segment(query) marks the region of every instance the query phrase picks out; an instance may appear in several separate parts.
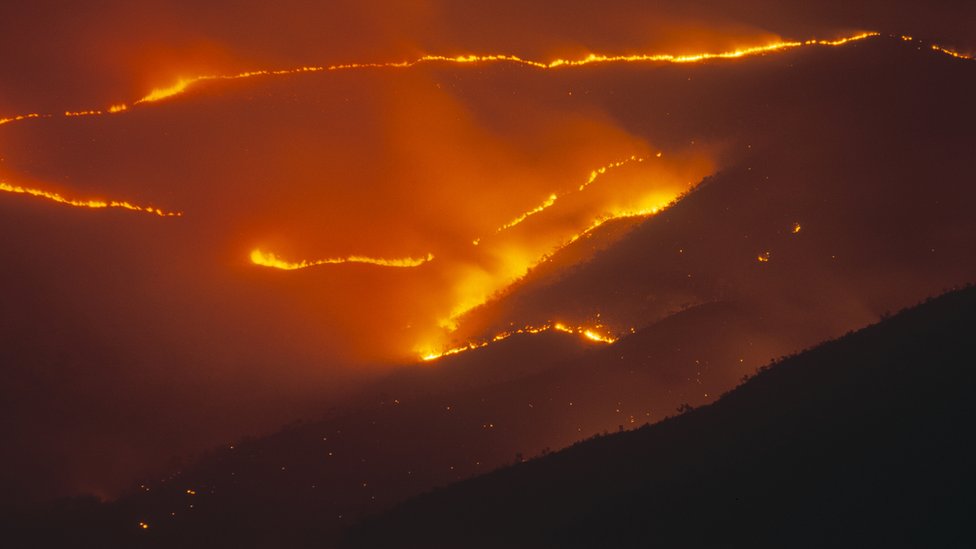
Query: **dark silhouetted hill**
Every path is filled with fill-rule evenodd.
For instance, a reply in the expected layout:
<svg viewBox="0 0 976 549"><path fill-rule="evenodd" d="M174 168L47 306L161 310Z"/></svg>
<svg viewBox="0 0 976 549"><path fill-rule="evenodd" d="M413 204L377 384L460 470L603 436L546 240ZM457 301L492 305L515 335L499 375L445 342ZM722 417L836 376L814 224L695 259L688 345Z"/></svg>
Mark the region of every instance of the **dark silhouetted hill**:
<svg viewBox="0 0 976 549"><path fill-rule="evenodd" d="M976 288L971 287L932 300L880 323L775 364L714 403L642 429L583 442L567 450L418 497L356 529L347 546L360 548L525 547L968 547L976 541L972 525L974 448L971 430L976 410L972 396L976 381L972 358L976 352Z"/></svg>

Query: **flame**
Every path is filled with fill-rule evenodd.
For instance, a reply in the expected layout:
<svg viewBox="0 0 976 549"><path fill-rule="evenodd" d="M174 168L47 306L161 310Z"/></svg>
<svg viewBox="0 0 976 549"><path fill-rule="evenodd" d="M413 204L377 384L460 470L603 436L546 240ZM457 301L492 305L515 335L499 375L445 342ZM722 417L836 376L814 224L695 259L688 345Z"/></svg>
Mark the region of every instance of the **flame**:
<svg viewBox="0 0 976 549"><path fill-rule="evenodd" d="M499 277L490 277L480 270L465 278L457 292L462 296L452 308L450 314L438 321L438 325L449 332L455 332L459 327L461 318L476 308L484 304L496 290L524 276L533 268L546 261L550 254L512 259L514 251L510 248L505 255L507 264L511 265L506 276L500 277L503 282L499 284ZM579 232L566 238L555 247L556 251L573 243L594 231L607 222L617 219L647 217L656 214L673 202L679 196L678 192L655 191L645 197L637 207L629 209L615 209L596 218ZM644 162L646 159L633 155L626 159L608 164L590 171L589 177L577 190L584 189L611 170L632 162ZM541 206L529 211L497 231L509 228L528 217L547 209ZM482 238L471 241L474 246L480 246ZM659 151L655 156L659 158L663 156ZM558 324L554 329L559 329Z"/></svg>
<svg viewBox="0 0 976 549"><path fill-rule="evenodd" d="M791 233L794 234L801 232L802 228L801 224L797 222L796 224L795 222L791 230Z"/></svg>
<svg viewBox="0 0 976 549"><path fill-rule="evenodd" d="M184 93L192 86L200 82L218 80L235 80L266 76L281 76L329 70L333 70L332 68L309 66L304 66L293 69L248 71L232 75L205 75L179 79L177 82L167 87L154 89L148 94L135 102L136 105L161 101Z"/></svg>
<svg viewBox="0 0 976 549"><path fill-rule="evenodd" d="M201 76L189 79L181 79L171 86L164 88L153 89L150 93L135 102L136 105L144 103L160 101L184 93L191 84L204 80L212 79L214 77Z"/></svg>
<svg viewBox="0 0 976 549"><path fill-rule="evenodd" d="M598 54L591 54L585 58L577 60L558 59L547 64L546 68L569 67L575 67L599 63L642 62L676 63L676 64L700 62L715 59L733 59L808 46L839 46L852 42L880 36L878 32L863 32L855 35L835 40L782 41L762 46L755 46L726 52L679 55L666 54L609 56Z"/></svg>
<svg viewBox="0 0 976 549"><path fill-rule="evenodd" d="M304 260L293 262L282 259L270 252L264 252L259 249L254 249L250 255L251 262L256 265L283 270L298 270L321 265L334 264L355 263L368 264L386 267L407 268L418 267L433 260L435 255L431 254L421 258L397 258L389 259L355 255L344 257L315 260Z"/></svg>
<svg viewBox="0 0 976 549"><path fill-rule="evenodd" d="M933 44L930 49L958 59L969 60L976 60L976 57L969 55L964 54L941 46Z"/></svg>
<svg viewBox="0 0 976 549"><path fill-rule="evenodd" d="M126 201L90 199L86 200L70 199L65 197L59 193L15 185L0 181L0 191L17 194L23 194L46 199L57 203L75 207L82 207L96 209L117 208L152 214L162 217L181 217L183 212L172 212L149 206L140 206Z"/></svg>
<svg viewBox="0 0 976 549"><path fill-rule="evenodd" d="M621 219L649 217L659 213L678 198L677 194L670 196L664 197L656 199L656 205L644 207L636 209L622 209L611 212L597 218L588 226L578 233L570 237L563 246L569 245L588 235L606 223L614 220Z"/></svg>
<svg viewBox="0 0 976 549"><path fill-rule="evenodd" d="M552 193L543 203L536 207L519 215L518 217L496 229L496 233L512 228L522 223L529 217L542 212L555 204L558 199L563 195ZM578 187L578 191L582 191L610 170L621 167L631 162L645 162L644 158L634 155L621 161L611 163L601 167L591 170L590 174L587 180ZM478 238L472 241L473 245L478 246L482 238ZM657 157L661 158L661 153L657 153Z"/></svg>
<svg viewBox="0 0 976 549"><path fill-rule="evenodd" d="M771 255L769 251L765 251L757 255L757 261L761 263L766 263L770 261L770 257Z"/></svg>
<svg viewBox="0 0 976 549"><path fill-rule="evenodd" d="M669 63L680 64L701 62L710 60L733 59L793 49L805 46L839 46L852 42L880 36L878 32L864 32L835 40L784 41L723 52L710 52L682 55L664 54L610 55L592 53L581 59L556 59L549 61L532 60L509 54L474 54L454 56L434 55L425 55L413 60L394 62L375 62L338 64L326 66L305 66L289 69L248 71L229 75L214 74L183 77L168 86L154 89L132 104L137 105L159 102L184 94L198 83L219 80L236 80L270 76L280 76L331 71L370 69L403 69L429 63L468 64L499 63L510 63L545 70L578 67L594 64L625 63ZM65 112L65 116L115 114L129 109L127 104L114 104L104 111L95 109L81 111ZM53 116L34 113L0 119L0 125L28 119ZM932 47L951 56L965 59L973 58L936 46Z"/></svg>
<svg viewBox="0 0 976 549"><path fill-rule="evenodd" d="M29 114L20 115L7 118L0 118L0 125L31 119L40 118L44 118L52 115L44 115L37 113L31 113Z"/></svg>
<svg viewBox="0 0 976 549"><path fill-rule="evenodd" d="M591 171L588 180L579 186L578 190L583 191L587 187L592 184L600 177L613 169L621 167L631 162L644 162L645 158L638 157L634 155L624 160L611 163ZM663 154L659 153L656 155L659 159Z"/></svg>
<svg viewBox="0 0 976 549"><path fill-rule="evenodd" d="M851 42L879 36L878 32L863 32L858 34L831 41L826 40L784 41L762 46L756 46L727 52L684 55L659 54L626 55L616 56L597 54L591 54L584 58L575 60L557 59L548 62L528 59L508 54L473 54L456 56L426 55L411 61L339 64L325 67L305 67L301 69L280 71L257 71L229 77L217 76L200 77L187 81L180 93L190 84L200 80L220 78L238 78L271 74L292 74L298 72L334 71L356 69L408 68L427 63L474 64L506 62L541 69L552 69L568 67L578 67L592 64L633 62L688 63L717 59L731 59L806 46L839 46Z"/></svg>
<svg viewBox="0 0 976 549"><path fill-rule="evenodd" d="M496 232L500 232L518 225L531 216L541 212L550 207L557 201L558 195L554 193L549 196L547 200L537 207L522 214L513 220L503 225L496 230Z"/></svg>
<svg viewBox="0 0 976 549"><path fill-rule="evenodd" d="M72 117L91 116L100 115L104 112L97 110L88 110L86 111L66 111L64 114L65 117Z"/></svg>
<svg viewBox="0 0 976 549"><path fill-rule="evenodd" d="M968 60L976 60L976 56L961 53L961 52L936 44L930 44L930 49L957 59ZM904 41L908 42L917 41L914 37L907 35L900 35L899 38Z"/></svg>
<svg viewBox="0 0 976 549"><path fill-rule="evenodd" d="M450 348L440 351L429 350L422 352L420 358L424 361L432 361L442 357L454 355L469 351L486 347L491 344L504 340L519 334L536 334L553 331L561 332L580 336L588 341L607 344L615 343L618 338L610 335L600 333L597 327L585 327L579 326L575 328L569 327L560 322L538 326L526 326L514 330L501 332L486 340L473 341L461 346Z"/></svg>

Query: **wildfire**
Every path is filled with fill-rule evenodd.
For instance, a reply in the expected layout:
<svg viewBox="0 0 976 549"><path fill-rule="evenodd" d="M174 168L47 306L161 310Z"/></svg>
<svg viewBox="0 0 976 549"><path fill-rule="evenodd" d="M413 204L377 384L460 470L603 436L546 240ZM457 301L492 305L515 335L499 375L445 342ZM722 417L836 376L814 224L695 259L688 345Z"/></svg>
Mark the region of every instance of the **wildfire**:
<svg viewBox="0 0 976 549"><path fill-rule="evenodd" d="M305 66L289 69L248 71L229 75L212 74L181 78L169 86L154 89L132 104L139 105L166 100L183 94L198 83L221 80L237 80L271 76L281 76L332 71L371 69L404 69L423 64L436 63L459 64L509 63L544 70L572 68L596 64L627 63L665 63L680 64L701 62L711 60L733 59L793 49L805 46L839 46L849 43L879 36L878 32L864 32L835 40L784 41L723 52L710 52L682 55L664 54L610 55L592 53L581 59L556 59L548 61L533 60L507 54L474 54L455 56L425 55L415 59L395 62L375 62L338 64L326 66ZM114 114L129 110L128 104L115 104L104 110L95 109L65 112L65 116ZM54 116L32 113L8 118L0 118L0 125L28 119ZM936 46L932 47L937 50L957 58L969 59L973 58Z"/></svg>
<svg viewBox="0 0 976 549"><path fill-rule="evenodd" d="M126 201L91 199L83 200L66 198L59 193L15 185L0 181L0 191L16 194L22 194L46 199L63 205L96 209L116 208L152 214L162 217L181 217L183 212L172 212L149 206L140 206Z"/></svg>
<svg viewBox="0 0 976 549"><path fill-rule="evenodd" d="M618 210L599 217L583 230L569 238L565 245L571 244L588 235L606 223L614 220L621 219L649 217L658 213L670 204L676 197L670 197L665 199L661 199L657 205L648 207L630 210Z"/></svg>
<svg viewBox="0 0 976 549"><path fill-rule="evenodd" d="M51 115L44 115L37 113L32 113L6 118L0 118L0 125L2 125L14 122L30 119L48 117Z"/></svg>
<svg viewBox="0 0 976 549"><path fill-rule="evenodd" d="M617 162L611 163L591 171L587 181L581 184L577 190L582 191L587 187L595 182L600 177L613 169L621 167L631 162L644 162L645 158L638 157L633 155L627 159ZM656 156L659 158L662 156L659 152Z"/></svg>
<svg viewBox="0 0 976 549"><path fill-rule="evenodd" d="M159 101L184 93L191 86L199 82L211 80L231 80L263 76L290 75L299 73L364 69L409 68L426 63L477 64L505 62L544 70L571 67L578 67L593 64L620 63L691 63L717 59L732 59L807 46L839 46L851 42L879 36L877 32L865 32L836 40L784 41L725 52L684 55L662 54L616 55L591 54L581 59L558 59L547 61L532 60L509 54L474 54L455 56L425 55L413 60L394 62L351 63L326 66L308 66L295 69L250 71L234 75L208 75L181 79L169 87L156 89L135 104Z"/></svg>
<svg viewBox="0 0 976 549"><path fill-rule="evenodd" d="M561 195L553 193L543 203L536 207L519 215L518 217L496 229L496 233L515 227L531 216L542 212L555 204L558 199ZM587 180L578 187L578 191L582 191L610 170L621 167L631 162L645 162L644 158L633 156L621 161L611 163L591 171ZM472 241L475 246L479 245L481 239L479 238ZM657 157L661 157L661 153L658 153Z"/></svg>
<svg viewBox="0 0 976 549"><path fill-rule="evenodd" d="M968 60L976 60L976 57L958 52L938 45L931 45L932 50L948 55L954 58Z"/></svg>
<svg viewBox="0 0 976 549"><path fill-rule="evenodd" d="M248 71L232 75L205 75L179 79L177 82L167 87L154 89L148 94L134 103L138 104L157 102L185 93L191 86L200 82L219 80L237 80L265 76L280 76L322 71L334 69L323 67L305 66L293 69Z"/></svg>
<svg viewBox="0 0 976 549"><path fill-rule="evenodd" d="M541 212L550 207L557 201L558 195L554 193L549 196L547 200L537 207L522 214L513 220L503 225L496 230L496 232L500 232L518 225L531 216Z"/></svg>
<svg viewBox="0 0 976 549"><path fill-rule="evenodd" d="M976 60L976 56L962 53L961 52L944 47L937 44L932 44L928 47L933 51L941 53L957 59L968 60ZM902 35L898 37L904 41L908 42L917 41L914 37L907 35Z"/></svg>
<svg viewBox="0 0 976 549"><path fill-rule="evenodd" d="M297 270L322 265L352 263L368 264L386 267L405 268L418 267L433 260L433 253L421 258L375 258L366 256L354 255L343 257L314 260L304 260L293 262L282 259L270 252L264 252L259 249L255 249L250 253L250 258L253 264L282 270Z"/></svg>
<svg viewBox="0 0 976 549"><path fill-rule="evenodd" d="M519 334L537 334L552 331L556 331L580 336L588 341L607 344L611 344L617 341L616 337L598 332L600 326L589 328L580 326L574 328L558 322L541 326L527 326L513 330L499 333L487 340L475 341L456 347L447 349L439 352L433 351L424 352L421 356L422 361L431 361L442 357L454 355L469 351L486 347L491 344L504 340Z"/></svg>
<svg viewBox="0 0 976 549"><path fill-rule="evenodd" d="M804 46L838 46L857 41L879 36L878 32L865 32L835 40L782 41L762 46L757 46L719 53L705 53L685 55L675 55L667 54L612 56L596 54L591 54L585 58L577 60L570 60L558 59L547 64L546 68L573 67L599 63L639 62L680 63L693 63L716 59L732 59L797 48Z"/></svg>

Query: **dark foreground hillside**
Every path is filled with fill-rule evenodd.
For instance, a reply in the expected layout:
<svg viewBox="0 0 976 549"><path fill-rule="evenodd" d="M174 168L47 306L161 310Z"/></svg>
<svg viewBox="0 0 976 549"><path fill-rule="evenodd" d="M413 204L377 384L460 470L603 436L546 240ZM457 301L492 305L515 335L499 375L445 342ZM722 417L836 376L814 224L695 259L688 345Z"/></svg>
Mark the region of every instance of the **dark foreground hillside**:
<svg viewBox="0 0 976 549"><path fill-rule="evenodd" d="M412 500L356 529L346 540L347 547L663 547L762 546L795 547L857 546L862 547L973 547L976 539L971 516L976 506L973 475L974 361L976 354L976 287L942 296L868 328L777 363L714 403L652 426L581 443L565 451L458 484Z"/></svg>

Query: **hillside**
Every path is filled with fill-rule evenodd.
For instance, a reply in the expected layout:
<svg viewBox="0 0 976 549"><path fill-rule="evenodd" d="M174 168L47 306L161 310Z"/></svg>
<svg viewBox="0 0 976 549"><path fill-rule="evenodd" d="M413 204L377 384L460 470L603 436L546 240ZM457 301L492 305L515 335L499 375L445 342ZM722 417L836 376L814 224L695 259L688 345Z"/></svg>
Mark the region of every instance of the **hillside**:
<svg viewBox="0 0 976 549"><path fill-rule="evenodd" d="M461 335L492 334L511 322L538 323L553 317L569 322L589 322L597 313L614 330L646 326L686 306L720 300L743 301L804 324L812 345L954 285L969 282L976 272L972 241L975 220L966 207L976 197L971 182L976 166L969 151L976 148L972 127L976 117L976 62L956 60L888 37L838 50L802 52L691 72L680 67L648 75L607 69L598 82L578 76L566 76L565 87L585 87L628 124L665 137L665 152L681 143L724 143L722 169L670 209L648 220L577 268L536 270L499 298L464 318Z"/></svg>
<svg viewBox="0 0 976 549"><path fill-rule="evenodd" d="M661 137L666 152L697 140L722 144L723 168L670 209L639 224L617 223L562 252L507 294L470 317L456 336L459 343L517 325L602 320L622 337L611 346L591 345L558 333L513 337L486 348L407 368L359 392L349 405L267 436L226 443L203 456L176 463L134 487L117 502L77 501L14 520L45 545L77 543L161 546L320 546L364 515L382 511L410 496L567 446L583 438L657 422L680 407L705 405L771 360L875 321L880 315L976 278L972 184L976 80L976 65L886 39L845 48L795 52L725 64L636 70L607 67L546 77L509 67L491 67L456 79L459 92L494 96L483 80L538 86L543 96L570 103L565 88L592 90L591 98L643 134ZM302 272L286 293L311 310L318 301L306 297L336 276L344 283L382 286L388 277L354 270L342 275ZM36 317L7 324L31 327L19 358L44 347L46 316L37 308ZM193 409L159 404L178 430L214 419ZM125 392L93 386L104 416L118 420L112 399ZM861 382L828 372L812 380L845 393ZM242 296L271 303L276 294L241 286ZM21 483L32 463L25 460L3 473ZM208 410L230 408L201 388ZM37 392L24 390L15 397L36 406ZM66 429L81 440L87 439L69 418ZM683 417L654 429L667 431L687 420ZM538 542L549 541L550 531L538 531ZM824 403L817 413L841 413ZM144 439L160 437L147 427ZM754 421L768 409L756 407ZM192 387L196 377L178 381Z"/></svg>
<svg viewBox="0 0 976 549"><path fill-rule="evenodd" d="M970 396L976 385L970 358L976 350L976 289L971 287L932 300L863 330L776 363L714 403L642 429L583 442L567 450L419 497L359 527L348 541L348 547L670 547L757 546L822 547L826 546L969 547L976 538L968 521L974 485L971 469L974 457L970 429L976 409Z"/></svg>

